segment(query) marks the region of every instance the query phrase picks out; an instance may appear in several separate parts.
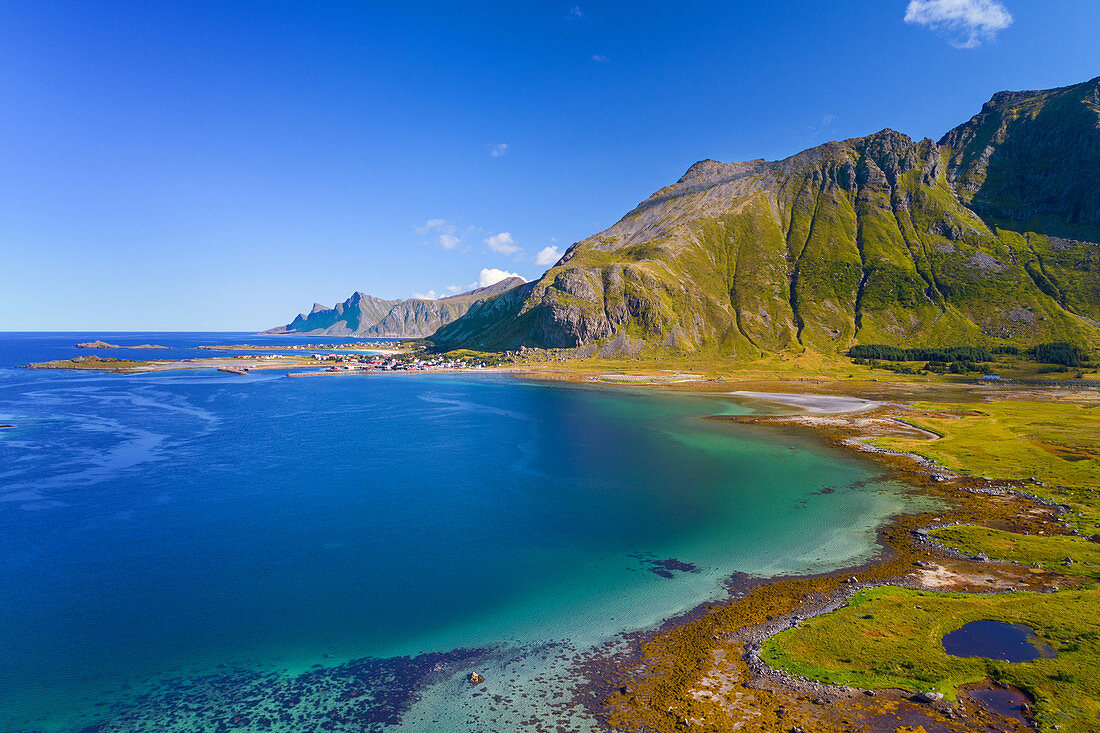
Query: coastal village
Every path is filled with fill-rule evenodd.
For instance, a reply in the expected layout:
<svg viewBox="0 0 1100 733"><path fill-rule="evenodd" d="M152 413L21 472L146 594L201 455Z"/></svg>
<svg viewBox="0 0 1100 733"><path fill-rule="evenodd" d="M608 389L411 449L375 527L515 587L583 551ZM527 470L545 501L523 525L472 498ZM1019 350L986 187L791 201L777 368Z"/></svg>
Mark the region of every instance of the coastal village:
<svg viewBox="0 0 1100 733"><path fill-rule="evenodd" d="M474 352L443 354L433 354L422 349L410 349L407 344L396 342L364 343L356 344L362 351L351 351L339 345L317 344L302 344L272 347L241 344L229 346L199 346L198 349L243 351L260 350L292 351L297 353L243 353L212 358L142 361L110 356L88 355L30 364L25 368L36 369L66 369L123 372L159 371L177 369L209 368L232 374L244 375L256 369L294 369L326 367L323 371L292 371L287 376L312 376L334 374L358 374L382 372L413 372L481 370L497 364ZM79 345L78 348L122 348L101 342Z"/></svg>
<svg viewBox="0 0 1100 733"><path fill-rule="evenodd" d="M346 354L334 354L312 353L311 358L318 361L333 363L325 371L330 372L413 371L483 369L486 365L480 360L469 361L458 359L450 359L443 356L427 356L421 357L405 355L382 357L377 355L352 353Z"/></svg>

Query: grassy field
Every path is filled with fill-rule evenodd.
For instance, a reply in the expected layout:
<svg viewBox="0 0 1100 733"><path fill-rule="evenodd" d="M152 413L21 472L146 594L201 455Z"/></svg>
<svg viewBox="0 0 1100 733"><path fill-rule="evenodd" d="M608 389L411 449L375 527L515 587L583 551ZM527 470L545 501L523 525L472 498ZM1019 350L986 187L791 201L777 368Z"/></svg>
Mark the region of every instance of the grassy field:
<svg viewBox="0 0 1100 733"><path fill-rule="evenodd" d="M918 441L886 438L877 442L884 447L920 454L945 467L964 474L999 479L1021 480L1034 479L1038 482L1028 486L1027 492L1070 507L1065 523L1086 537L1100 531L1100 401L1062 401L1014 400L957 404L917 403L914 408L929 410L927 417L917 412L906 421L942 436L938 441ZM1072 554L1063 545L1088 543L1083 537L1048 539L1037 537L1016 543L1036 551L1044 542L1050 546L1050 556L1060 559ZM944 530L941 536L968 542L970 548L977 547L983 538L976 534ZM989 534L990 550L1009 549L1005 536ZM1083 555L1090 553L1090 547L1076 550Z"/></svg>
<svg viewBox="0 0 1100 733"><path fill-rule="evenodd" d="M938 691L953 700L959 685L992 677L1025 690L1034 698L1037 712L1043 722L1073 726L1073 730L1094 730L1100 711L1100 591L1090 589L1049 594L1020 593L983 595L929 592L886 586L857 593L843 609L803 622L799 627L781 633L767 641L761 656L774 666L828 683L872 689L895 688ZM1017 663L950 656L942 649L942 635L981 618L1028 625L1057 652L1056 658Z"/></svg>
<svg viewBox="0 0 1100 733"><path fill-rule="evenodd" d="M1024 400L1011 400L965 404L917 403L914 408L936 410L936 414L926 417L916 416L911 422L944 437L936 442L890 441L898 449L918 452L953 470L992 478L1015 479L1035 477L1049 487L1094 488L1100 479L1100 401L1084 402Z"/></svg>
<svg viewBox="0 0 1100 733"><path fill-rule="evenodd" d="M828 683L865 687L939 691L952 699L959 685L991 677L1029 692L1044 727L1058 724L1074 730L1096 730L1100 704L1100 595L1093 582L1084 589L1047 594L1009 593L983 595L948 594L884 587L856 594L844 608L810 620L769 640L762 655L769 663L788 671ZM931 534L937 541L971 555L983 552L992 558L1037 566L1066 575L1100 578L1100 545L1088 537L1100 531L1100 402L1085 397L1037 395L1037 399L990 400L949 403L917 402L903 420L940 436L940 440L878 439L879 446L922 455L963 475L1023 481L1025 492L1068 507L1061 524L1052 522L1034 535L1011 532L1002 527L954 526L937 529ZM943 634L979 618L1029 624L1059 652L1055 659L1013 664L991 660L954 658L945 653L940 640Z"/></svg>
<svg viewBox="0 0 1100 733"><path fill-rule="evenodd" d="M1100 544L1072 536L1039 536L1022 534L984 527L966 526L955 526L936 530L931 533L937 542L970 555L984 553L993 558L1037 566L1068 574L1100 578ZM1073 562L1065 563L1067 557Z"/></svg>

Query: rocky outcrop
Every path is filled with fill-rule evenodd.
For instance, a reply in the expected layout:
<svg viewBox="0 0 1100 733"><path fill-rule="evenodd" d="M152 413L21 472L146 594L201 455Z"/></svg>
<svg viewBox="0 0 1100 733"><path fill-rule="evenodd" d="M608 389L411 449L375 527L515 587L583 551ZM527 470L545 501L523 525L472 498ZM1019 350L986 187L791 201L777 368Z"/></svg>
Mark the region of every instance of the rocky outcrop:
<svg viewBox="0 0 1100 733"><path fill-rule="evenodd" d="M824 144L781 161L697 162L674 184L656 192L610 228L576 244L541 279L479 304L431 338L441 348L512 350L519 347L570 348L613 343L622 354L638 348L709 349L745 356L789 350L841 351L856 343L935 346L1060 341L1086 342L1100 338L1100 226L1100 79L1059 90L997 94L974 119L936 141L915 140L889 129L865 137Z"/></svg>

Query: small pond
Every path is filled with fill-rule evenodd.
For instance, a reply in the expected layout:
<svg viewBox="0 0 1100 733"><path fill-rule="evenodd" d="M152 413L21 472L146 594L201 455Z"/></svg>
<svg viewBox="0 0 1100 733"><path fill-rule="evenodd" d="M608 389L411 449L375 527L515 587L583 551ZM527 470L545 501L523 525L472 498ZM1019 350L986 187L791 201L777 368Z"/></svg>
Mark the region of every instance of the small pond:
<svg viewBox="0 0 1100 733"><path fill-rule="evenodd" d="M1032 629L1025 625L986 620L982 620L969 623L960 628L945 635L942 640L945 651L952 656L963 657L980 657L1011 662L1023 662L1043 658L1053 658L1056 654L1050 646L1036 637Z"/></svg>
<svg viewBox="0 0 1100 733"><path fill-rule="evenodd" d="M1013 718L1027 722L1024 713L1024 706L1028 701L1024 695L1013 690L997 688L979 689L970 690L966 693L981 704L987 709L1008 718Z"/></svg>

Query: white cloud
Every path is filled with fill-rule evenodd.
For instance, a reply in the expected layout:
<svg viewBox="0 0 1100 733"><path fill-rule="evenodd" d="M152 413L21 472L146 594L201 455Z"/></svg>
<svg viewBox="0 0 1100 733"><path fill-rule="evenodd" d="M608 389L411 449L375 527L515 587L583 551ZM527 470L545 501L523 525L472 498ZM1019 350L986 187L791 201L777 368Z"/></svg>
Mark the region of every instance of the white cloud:
<svg viewBox="0 0 1100 733"><path fill-rule="evenodd" d="M498 143L488 147L490 157L497 158L504 156L508 152L509 146L507 143Z"/></svg>
<svg viewBox="0 0 1100 733"><path fill-rule="evenodd" d="M422 226L413 228L419 235L426 235L435 230L442 230L448 227L446 220L442 219L430 219Z"/></svg>
<svg viewBox="0 0 1100 733"><path fill-rule="evenodd" d="M438 295L434 289L424 293L414 292L412 296L415 299L434 300L438 298Z"/></svg>
<svg viewBox="0 0 1100 733"><path fill-rule="evenodd" d="M483 268L479 274L479 279L476 287L487 287L508 278L515 277L523 279L520 275L495 268Z"/></svg>
<svg viewBox="0 0 1100 733"><path fill-rule="evenodd" d="M454 294L460 292L461 287L457 285L450 285L445 288L449 293Z"/></svg>
<svg viewBox="0 0 1100 733"><path fill-rule="evenodd" d="M503 232L489 237L484 240L484 244L492 251L507 255L514 254L520 250L520 249L509 232Z"/></svg>
<svg viewBox="0 0 1100 733"><path fill-rule="evenodd" d="M549 266L554 264L560 259L561 254L556 246L551 245L542 249L536 254L535 263L541 266Z"/></svg>
<svg viewBox="0 0 1100 733"><path fill-rule="evenodd" d="M567 13L566 18L570 20L579 20L583 18L583 13L579 5L571 7Z"/></svg>
<svg viewBox="0 0 1100 733"><path fill-rule="evenodd" d="M457 227L443 219L430 219L422 226L413 228L417 233L424 236L434 233L438 233L436 239L437 243L445 249L450 250L456 248L462 241L461 237L457 235Z"/></svg>
<svg viewBox="0 0 1100 733"><path fill-rule="evenodd" d="M599 54L595 54L591 57L593 61L600 63L604 63L608 61L609 57Z"/></svg>
<svg viewBox="0 0 1100 733"><path fill-rule="evenodd" d="M906 23L921 25L944 34L952 45L958 48L975 48L984 41L993 39L997 32L1011 26L1013 18L1005 6L996 0L909 0L904 19Z"/></svg>

